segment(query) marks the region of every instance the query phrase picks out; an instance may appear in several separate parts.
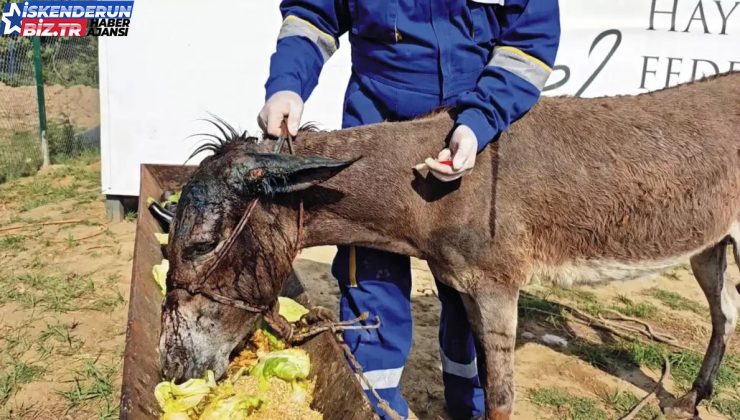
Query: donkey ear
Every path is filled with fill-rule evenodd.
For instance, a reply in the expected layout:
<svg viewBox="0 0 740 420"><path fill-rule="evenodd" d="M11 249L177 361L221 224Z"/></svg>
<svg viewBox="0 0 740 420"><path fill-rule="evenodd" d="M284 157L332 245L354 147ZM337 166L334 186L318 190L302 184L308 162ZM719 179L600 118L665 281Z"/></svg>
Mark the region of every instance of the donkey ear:
<svg viewBox="0 0 740 420"><path fill-rule="evenodd" d="M351 160L338 160L315 156L298 156L282 154L278 155L263 155L261 168L264 172L259 180L251 177L250 182L259 182L258 191L263 194L288 193L304 190L321 183L334 176L360 159L359 157Z"/></svg>

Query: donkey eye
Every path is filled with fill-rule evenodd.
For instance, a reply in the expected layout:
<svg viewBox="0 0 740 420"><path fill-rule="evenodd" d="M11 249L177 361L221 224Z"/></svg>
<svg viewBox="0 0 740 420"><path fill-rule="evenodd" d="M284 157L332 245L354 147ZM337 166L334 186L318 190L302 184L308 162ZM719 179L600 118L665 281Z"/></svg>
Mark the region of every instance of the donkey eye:
<svg viewBox="0 0 740 420"><path fill-rule="evenodd" d="M187 254L194 257L197 256L201 256L206 254L214 250L217 246L219 242L217 241L212 241L208 242L201 242L195 243L189 246L188 245Z"/></svg>

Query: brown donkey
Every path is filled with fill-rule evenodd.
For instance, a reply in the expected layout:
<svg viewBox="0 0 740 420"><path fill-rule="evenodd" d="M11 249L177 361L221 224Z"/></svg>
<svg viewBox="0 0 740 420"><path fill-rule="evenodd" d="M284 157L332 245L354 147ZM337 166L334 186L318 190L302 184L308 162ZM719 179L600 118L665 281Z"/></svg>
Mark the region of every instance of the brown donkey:
<svg viewBox="0 0 740 420"><path fill-rule="evenodd" d="M207 368L223 375L230 353L237 348L263 315L275 324L275 302L299 246L357 244L426 259L436 278L462 292L468 315L484 352L485 368L481 375L486 392L486 418L509 419L514 401L514 352L519 288L535 277L570 283L632 278L665 269L688 258L709 303L713 330L704 362L691 391L672 408L693 417L697 403L709 396L727 343L735 328L740 300L736 287L724 280L726 244L740 240L740 72L644 95L601 99L547 98L479 156L475 170L458 182L446 184L410 169L439 150L455 121L448 112L405 123L388 123L332 132L302 133L294 145L297 156L274 154L275 140L250 140L233 133L204 161L185 188L171 234L169 291L163 310L160 353L164 375L177 379L201 375ZM258 199L239 235L231 235L254 199ZM303 243L299 244L299 218L305 221ZM299 217L301 202L306 214Z"/></svg>

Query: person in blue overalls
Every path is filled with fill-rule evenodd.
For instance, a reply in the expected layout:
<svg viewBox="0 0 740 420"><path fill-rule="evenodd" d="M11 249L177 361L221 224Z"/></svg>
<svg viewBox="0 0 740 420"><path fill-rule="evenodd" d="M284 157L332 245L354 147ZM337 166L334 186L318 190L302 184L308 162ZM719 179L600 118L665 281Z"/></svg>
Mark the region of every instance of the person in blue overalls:
<svg viewBox="0 0 740 420"><path fill-rule="evenodd" d="M289 132L295 136L299 126L304 104L317 84L322 67L338 48L338 38L347 31L352 49L352 73L344 98L343 127L410 119L443 106L454 106L460 110L447 148L426 162L435 176L444 181L458 179L473 168L477 154L536 103L553 66L560 38L559 10L556 0L285 0L279 6L284 19L270 66L270 76L266 83L266 102L258 117L261 128L270 135L279 135L281 122L286 119ZM404 418L408 416L408 407L399 390L399 383L412 341L412 319L410 307L411 275L409 257L361 247L339 247L331 271L340 282L340 319L349 320L365 311L379 315L383 322L379 330L345 332L345 338L374 389ZM473 418L484 414L483 392L478 379L475 347L465 312L457 291L437 283L442 309L439 334L446 408L453 418ZM452 159L452 167L438 161ZM371 403L378 404L369 392Z"/></svg>

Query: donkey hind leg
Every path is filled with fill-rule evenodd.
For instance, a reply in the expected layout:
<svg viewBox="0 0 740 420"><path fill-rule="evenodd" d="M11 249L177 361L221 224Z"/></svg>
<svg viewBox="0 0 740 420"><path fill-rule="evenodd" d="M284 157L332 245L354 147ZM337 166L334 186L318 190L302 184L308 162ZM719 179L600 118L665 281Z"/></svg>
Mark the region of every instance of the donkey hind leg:
<svg viewBox="0 0 740 420"><path fill-rule="evenodd" d="M709 344L700 370L689 393L682 397L666 410L667 415L677 418L694 418L697 414L696 406L704 399L712 394L714 381L716 377L728 342L735 329L740 307L740 296L732 283L725 279L727 241L723 241L690 258L693 272L708 301L712 323L712 332Z"/></svg>
<svg viewBox="0 0 740 420"><path fill-rule="evenodd" d="M493 282L486 284L485 293L477 293L473 296L466 294L462 295L465 308L475 337L483 354L478 354L479 377L485 393L485 417L489 420L502 420L509 419L512 413L515 395L514 388L514 357L517 321L517 303L519 291L518 286L504 285Z"/></svg>
<svg viewBox="0 0 740 420"><path fill-rule="evenodd" d="M740 236L736 237L735 235L731 235L731 239L733 251L734 260L736 265L736 267L740 269L740 249L738 246L738 241L740 240ZM740 312L740 283L736 284L736 289L738 293L737 297L739 301L736 302Z"/></svg>

